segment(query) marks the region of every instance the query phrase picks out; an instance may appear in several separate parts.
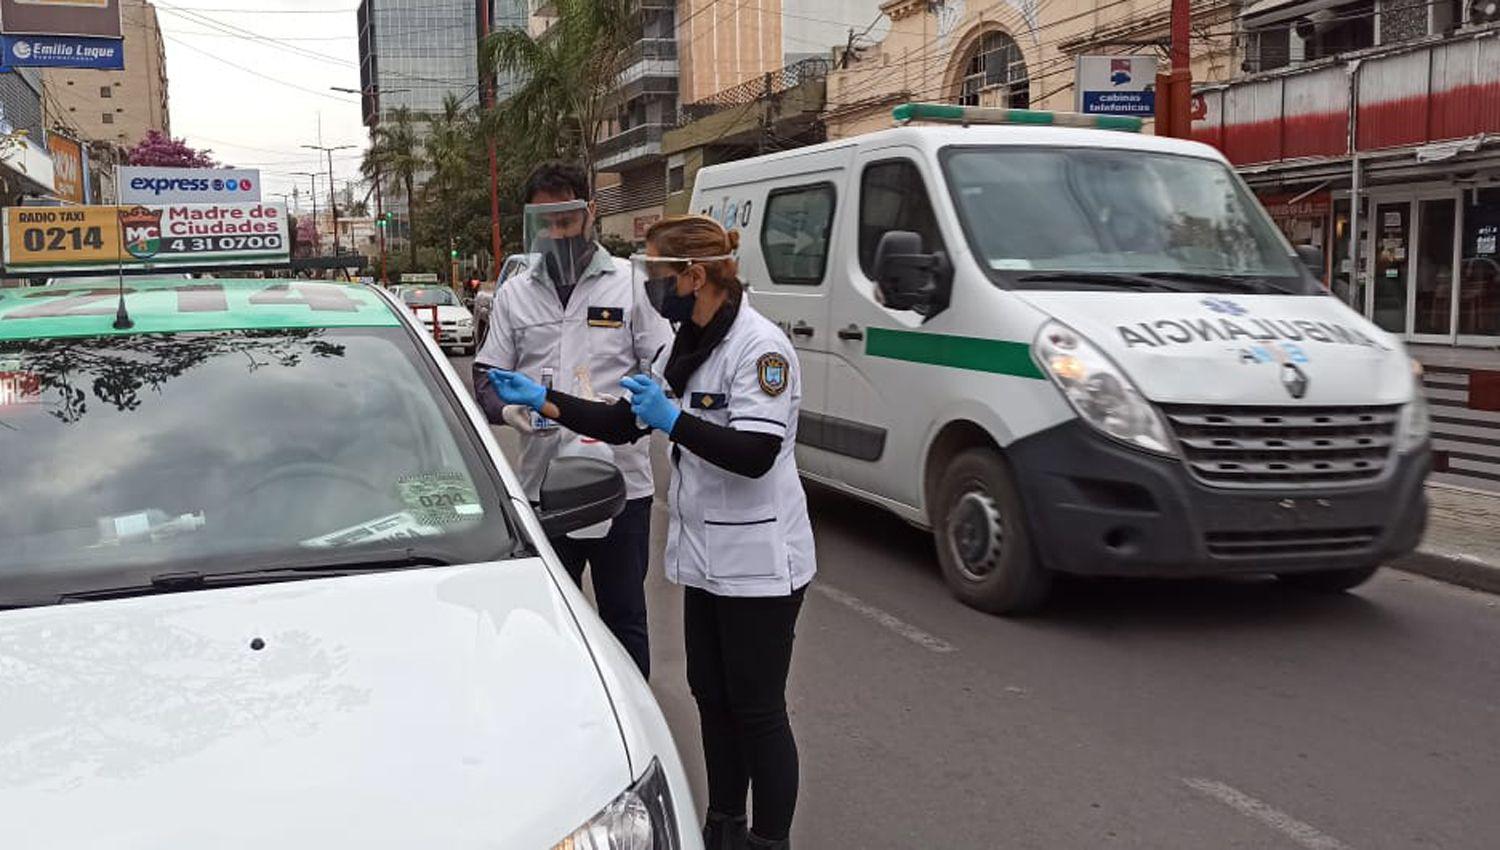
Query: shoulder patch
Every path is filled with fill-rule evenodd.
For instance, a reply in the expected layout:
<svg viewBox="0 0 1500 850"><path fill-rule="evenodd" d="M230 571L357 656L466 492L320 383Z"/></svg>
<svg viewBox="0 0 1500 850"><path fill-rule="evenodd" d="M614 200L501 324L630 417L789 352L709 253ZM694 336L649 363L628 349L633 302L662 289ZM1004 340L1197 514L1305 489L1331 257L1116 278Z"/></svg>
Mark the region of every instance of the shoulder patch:
<svg viewBox="0 0 1500 850"><path fill-rule="evenodd" d="M762 355L757 362L757 369L758 379L761 389L770 396L779 396L787 387L789 380L789 364L786 358L779 353L771 352Z"/></svg>

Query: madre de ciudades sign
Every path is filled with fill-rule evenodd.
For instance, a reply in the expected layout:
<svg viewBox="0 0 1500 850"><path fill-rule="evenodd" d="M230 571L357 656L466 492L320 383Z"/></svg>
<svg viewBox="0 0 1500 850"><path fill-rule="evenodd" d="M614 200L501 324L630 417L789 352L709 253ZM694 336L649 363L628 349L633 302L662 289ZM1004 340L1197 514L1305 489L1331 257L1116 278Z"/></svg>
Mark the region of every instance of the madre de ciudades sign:
<svg viewBox="0 0 1500 850"><path fill-rule="evenodd" d="M290 250L287 216L284 204L180 204L41 208L7 207L4 225L4 262L7 272L25 273L240 264L276 264L289 262Z"/></svg>

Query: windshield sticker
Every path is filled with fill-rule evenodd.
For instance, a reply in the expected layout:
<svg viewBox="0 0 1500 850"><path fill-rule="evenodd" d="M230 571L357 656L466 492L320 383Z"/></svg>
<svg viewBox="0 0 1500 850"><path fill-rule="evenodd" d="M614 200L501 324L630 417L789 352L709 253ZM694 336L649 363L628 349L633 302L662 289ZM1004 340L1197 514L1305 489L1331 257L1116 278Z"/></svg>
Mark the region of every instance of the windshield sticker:
<svg viewBox="0 0 1500 850"><path fill-rule="evenodd" d="M436 536L444 533L442 528L424 524L411 512L403 511L378 518L325 535L302 541L301 546L312 548L335 548L361 543L380 542Z"/></svg>
<svg viewBox="0 0 1500 850"><path fill-rule="evenodd" d="M1033 268L1031 261L1023 258L993 258L988 261L991 269L999 271L1018 270L1029 270Z"/></svg>
<svg viewBox="0 0 1500 850"><path fill-rule="evenodd" d="M1300 319L1250 318L1251 310L1241 302L1226 298L1205 298L1200 303L1214 316L1203 318L1161 319L1115 326L1117 332L1128 348L1142 347L1155 348L1186 344L1220 342L1238 343L1311 342L1389 350L1387 345L1358 329L1336 322Z"/></svg>
<svg viewBox="0 0 1500 850"><path fill-rule="evenodd" d="M396 483L397 495L418 521L428 526L441 526L482 516L483 512L477 492L467 476L458 472L447 471L435 473L406 475Z"/></svg>

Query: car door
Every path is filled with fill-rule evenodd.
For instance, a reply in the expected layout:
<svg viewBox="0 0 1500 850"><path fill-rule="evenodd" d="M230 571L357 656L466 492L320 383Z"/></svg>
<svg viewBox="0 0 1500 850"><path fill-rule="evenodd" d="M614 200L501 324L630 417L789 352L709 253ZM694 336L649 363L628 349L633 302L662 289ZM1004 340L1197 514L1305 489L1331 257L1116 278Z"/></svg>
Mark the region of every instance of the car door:
<svg viewBox="0 0 1500 850"><path fill-rule="evenodd" d="M830 463L832 477L855 489L911 507L920 506L919 454L932 411L939 402L942 384L920 357L893 356L895 347L927 337L921 331L952 317L922 317L914 312L887 309L878 299L872 268L876 248L883 234L903 229L920 235L925 253L948 251L928 190L937 182L916 150L902 146L863 151L848 182L849 208L839 232L845 248L832 297L833 340L829 358L829 402L823 437L836 459Z"/></svg>
<svg viewBox="0 0 1500 850"><path fill-rule="evenodd" d="M798 454L799 468L814 474L824 474L829 459L817 448L808 446L804 430L827 409L828 389L830 260L838 249L834 226L838 203L837 172L805 174L787 178L762 189L764 196L740 202L756 204L748 215L740 209L740 223L750 222L742 235L754 245L741 245L742 274L751 284L750 300L754 307L783 330L797 349L802 379L801 419L799 423Z"/></svg>

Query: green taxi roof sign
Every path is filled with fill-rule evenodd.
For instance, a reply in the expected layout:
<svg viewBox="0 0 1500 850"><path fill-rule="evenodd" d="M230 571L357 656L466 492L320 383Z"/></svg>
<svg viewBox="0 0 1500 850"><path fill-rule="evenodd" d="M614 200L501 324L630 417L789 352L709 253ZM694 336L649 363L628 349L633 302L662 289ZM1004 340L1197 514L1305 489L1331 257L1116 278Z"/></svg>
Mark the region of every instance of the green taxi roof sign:
<svg viewBox="0 0 1500 850"><path fill-rule="evenodd" d="M324 282L268 279L200 280L133 278L118 286L87 285L0 289L0 341L133 334L353 327L387 327L399 325L399 318L381 297L366 287ZM122 292L131 323L128 328L115 328L117 305Z"/></svg>
<svg viewBox="0 0 1500 850"><path fill-rule="evenodd" d="M893 108L893 117L898 123L905 124L916 122L951 123L971 125L1013 125L1056 126L1139 132L1143 126L1142 119L1128 116L1098 115L1068 112L926 103L906 103Z"/></svg>

